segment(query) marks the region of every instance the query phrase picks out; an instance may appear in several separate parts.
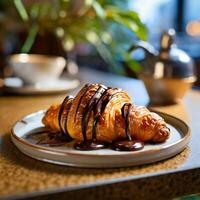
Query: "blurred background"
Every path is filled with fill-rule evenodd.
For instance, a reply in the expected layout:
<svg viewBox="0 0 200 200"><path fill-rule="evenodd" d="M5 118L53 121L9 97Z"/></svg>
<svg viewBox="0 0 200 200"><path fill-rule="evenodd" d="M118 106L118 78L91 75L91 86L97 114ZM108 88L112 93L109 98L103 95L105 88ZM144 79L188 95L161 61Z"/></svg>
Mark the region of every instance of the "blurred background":
<svg viewBox="0 0 200 200"><path fill-rule="evenodd" d="M122 0L96 1L97 3L90 1L79 0L69 1L65 0L53 1L38 1L26 0L22 1L0 0L0 74L5 77L9 76L13 73L7 67L7 56L14 53L19 53L23 52L27 53L54 55L61 55L76 62L79 67L86 66L91 68L125 75L126 76L135 76L135 71L139 70L137 65L134 61L131 66L122 70L125 59L128 63L127 55L123 54L122 50L127 51L131 44L139 39L146 40L158 49L159 48L160 36L163 31L173 27L176 32L176 43L179 48L184 50L194 59L196 66L198 79L196 85L200 84L199 78L200 74L200 14L199 10L200 4L200 0ZM93 6L98 17L103 19L103 23L99 23L99 19L95 18L85 20L85 16L94 17L89 7ZM103 11L115 22L105 24L104 21L109 19L104 19ZM123 10L130 10L134 12L126 18L123 18L124 14L122 14ZM115 6L118 10L118 16L111 10ZM137 53L134 58L140 57L142 53ZM132 24L127 19L131 17L134 23ZM124 24L126 27L119 27L118 24ZM67 11L70 7L70 16ZM95 27L88 32L84 31ZM108 6L111 9L107 11Z"/></svg>

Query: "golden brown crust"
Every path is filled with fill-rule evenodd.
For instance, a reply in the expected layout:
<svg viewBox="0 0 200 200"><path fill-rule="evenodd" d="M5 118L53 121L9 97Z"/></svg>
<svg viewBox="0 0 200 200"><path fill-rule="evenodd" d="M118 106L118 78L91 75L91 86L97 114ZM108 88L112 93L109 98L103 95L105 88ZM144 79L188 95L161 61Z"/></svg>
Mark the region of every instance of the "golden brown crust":
<svg viewBox="0 0 200 200"><path fill-rule="evenodd" d="M60 131L60 128L58 122L58 117L60 106L60 104L57 104L53 105L49 108L45 114L45 115L42 120L42 122L45 126L45 127L56 131Z"/></svg>
<svg viewBox="0 0 200 200"><path fill-rule="evenodd" d="M131 99L127 93L119 89L115 88L107 88L106 91L108 96L113 96L107 104L104 111L100 116L96 127L96 131L97 139L101 141L111 142L115 140L124 138L126 137L125 128L126 124L124 119L122 115L122 109L123 105L127 103L131 103ZM129 124L128 130L132 138L142 141L163 142L169 137L169 130L166 125L164 121L160 116L155 113L151 112L146 108L141 106L136 106L132 104L131 107L130 113L128 118ZM75 98L68 101L65 110L68 111L63 112L62 121L62 127L67 115L66 128L70 136L76 140L83 140L82 127L83 117L85 112L88 108L87 104L91 103L91 100L97 92L101 85L97 84L94 84L83 87L78 93ZM43 122L45 126L53 130L60 130L58 118L60 107L59 105L55 105L50 107L43 118ZM87 139L92 139L92 131L94 123L94 109L88 116L88 121L86 129L86 135Z"/></svg>
<svg viewBox="0 0 200 200"><path fill-rule="evenodd" d="M166 124L163 119L158 114L151 112L146 108L141 106L134 106L130 115L130 129L131 135L132 135L137 139L143 141L162 142L166 140L169 136L169 130L170 129L166 128Z"/></svg>

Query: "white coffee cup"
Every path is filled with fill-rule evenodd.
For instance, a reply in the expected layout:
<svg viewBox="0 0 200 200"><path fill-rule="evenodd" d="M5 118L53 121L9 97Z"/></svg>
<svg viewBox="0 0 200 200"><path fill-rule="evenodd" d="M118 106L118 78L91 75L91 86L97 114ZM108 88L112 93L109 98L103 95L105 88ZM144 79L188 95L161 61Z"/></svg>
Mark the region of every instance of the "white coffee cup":
<svg viewBox="0 0 200 200"><path fill-rule="evenodd" d="M66 60L62 57L52 56L32 54L13 54L8 57L8 62L14 73L14 75L20 78L24 81L25 84L29 84L44 83L50 82L55 80L58 79L62 72L66 64Z"/></svg>

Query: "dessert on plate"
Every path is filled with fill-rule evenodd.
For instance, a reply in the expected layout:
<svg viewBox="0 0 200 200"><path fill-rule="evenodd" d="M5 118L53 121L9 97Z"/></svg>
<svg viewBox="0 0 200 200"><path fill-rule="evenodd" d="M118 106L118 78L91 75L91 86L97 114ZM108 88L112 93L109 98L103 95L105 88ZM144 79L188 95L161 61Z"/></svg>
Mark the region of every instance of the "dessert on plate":
<svg viewBox="0 0 200 200"><path fill-rule="evenodd" d="M145 142L159 143L164 142L169 138L170 132L164 119L157 114L149 111L146 107L134 105L131 100L131 99L127 93L121 89L117 88L107 87L101 84L86 84L78 93L75 97L67 96L61 104L53 105L47 110L42 120L44 125L55 134L57 134L61 132L66 141L75 141L74 148L78 150L90 150L106 148L110 147L115 150L130 151L139 150L143 148Z"/></svg>

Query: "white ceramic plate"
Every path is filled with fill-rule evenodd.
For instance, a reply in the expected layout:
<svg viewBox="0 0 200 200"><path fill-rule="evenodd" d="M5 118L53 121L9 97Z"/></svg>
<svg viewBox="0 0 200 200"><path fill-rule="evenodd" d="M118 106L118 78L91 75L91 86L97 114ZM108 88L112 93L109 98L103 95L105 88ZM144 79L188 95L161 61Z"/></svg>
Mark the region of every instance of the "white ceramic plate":
<svg viewBox="0 0 200 200"><path fill-rule="evenodd" d="M24 85L22 80L20 78L12 77L10 78L6 78L4 81L4 85L3 90L8 93L21 94L25 95L40 94L62 93L74 89L79 86L80 83L78 79L59 79L49 83L41 84L40 83L33 85Z"/></svg>
<svg viewBox="0 0 200 200"><path fill-rule="evenodd" d="M31 133L30 132L43 127L41 120L43 116L45 111L39 111L25 117L14 125L11 131L11 136L12 140L19 150L25 154L33 158L47 162L64 165L80 167L98 168L119 167L131 166L159 161L164 159L169 158L181 152L187 145L189 141L190 137L190 130L188 126L181 120L170 115L163 113L158 112L165 120L167 122L171 132L170 138L164 143L160 144L146 144L143 150L132 152L120 152L109 149L96 150L92 151L79 151L74 149L71 144L63 146L57 147L51 147L43 145L36 145L37 141L30 139L26 136Z"/></svg>

